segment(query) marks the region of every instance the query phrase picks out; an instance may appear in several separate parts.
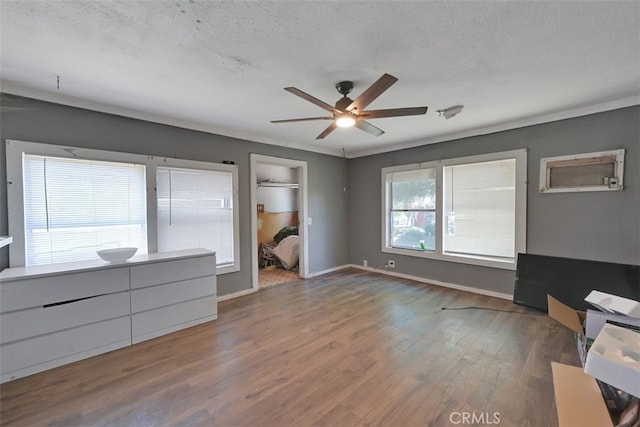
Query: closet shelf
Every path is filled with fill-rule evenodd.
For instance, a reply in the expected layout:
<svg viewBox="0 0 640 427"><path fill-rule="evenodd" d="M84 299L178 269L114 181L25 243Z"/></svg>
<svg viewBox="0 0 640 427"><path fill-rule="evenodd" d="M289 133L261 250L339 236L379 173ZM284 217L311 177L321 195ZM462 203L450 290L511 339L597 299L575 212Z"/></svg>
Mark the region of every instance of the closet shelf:
<svg viewBox="0 0 640 427"><path fill-rule="evenodd" d="M258 187L270 187L291 188L299 188L299 184L295 183L287 183L267 182L258 182Z"/></svg>

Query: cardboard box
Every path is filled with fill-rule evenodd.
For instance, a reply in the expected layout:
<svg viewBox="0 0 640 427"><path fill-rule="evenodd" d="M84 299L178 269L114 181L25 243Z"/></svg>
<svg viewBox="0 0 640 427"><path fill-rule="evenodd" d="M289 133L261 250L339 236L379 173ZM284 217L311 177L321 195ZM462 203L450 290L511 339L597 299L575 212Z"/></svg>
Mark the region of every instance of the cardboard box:
<svg viewBox="0 0 640 427"><path fill-rule="evenodd" d="M584 325L586 318L586 313L584 312L575 310L559 301L550 295L547 295L548 309L548 315L552 318L571 330L576 333L576 340L579 357L584 366L588 349L588 345L585 333Z"/></svg>
<svg viewBox="0 0 640 427"><path fill-rule="evenodd" d="M624 322L626 327L634 329L635 320L628 317L612 314L604 313L592 310L587 310L587 312L577 311L548 295L547 297L548 305L548 312L549 316L574 332L576 337L578 353L583 366L585 365L588 351L600 331L609 320L614 323L619 322ZM583 372L584 376L591 378L592 382L599 390L597 394L606 407L613 410L619 410L625 407L628 402L617 388L591 377ZM575 369L581 370L579 367Z"/></svg>
<svg viewBox="0 0 640 427"><path fill-rule="evenodd" d="M606 324L589 350L583 372L634 396L640 397L640 335L634 331L618 326Z"/></svg>
<svg viewBox="0 0 640 427"><path fill-rule="evenodd" d="M547 295L548 309L548 315L557 321L578 334L585 335L584 323L586 319L586 313L582 311L577 311L566 305L549 295Z"/></svg>
<svg viewBox="0 0 640 427"><path fill-rule="evenodd" d="M576 426L585 427L589 426L606 427L613 427L613 422L595 379L584 373L580 367L569 366L551 361L556 406L559 426Z"/></svg>
<svg viewBox="0 0 640 427"><path fill-rule="evenodd" d="M585 365L588 350L600 332L604 325L608 323L625 327L636 331L640 331L640 319L635 319L624 315L614 314L592 310L582 311L578 311L562 303L550 295L547 295L548 307L548 315L555 320L576 333L576 338L578 351L582 364Z"/></svg>

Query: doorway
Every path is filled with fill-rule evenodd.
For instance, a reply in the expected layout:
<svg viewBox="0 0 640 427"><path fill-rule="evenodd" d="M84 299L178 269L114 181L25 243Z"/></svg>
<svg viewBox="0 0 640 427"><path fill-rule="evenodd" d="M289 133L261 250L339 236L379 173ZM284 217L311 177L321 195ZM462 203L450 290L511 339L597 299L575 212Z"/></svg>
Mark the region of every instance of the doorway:
<svg viewBox="0 0 640 427"><path fill-rule="evenodd" d="M251 223L252 245L252 286L255 290L278 281L294 280L299 277L304 278L308 277L307 200L307 163L303 161L260 155L250 154L251 170ZM297 260L293 257L297 251Z"/></svg>

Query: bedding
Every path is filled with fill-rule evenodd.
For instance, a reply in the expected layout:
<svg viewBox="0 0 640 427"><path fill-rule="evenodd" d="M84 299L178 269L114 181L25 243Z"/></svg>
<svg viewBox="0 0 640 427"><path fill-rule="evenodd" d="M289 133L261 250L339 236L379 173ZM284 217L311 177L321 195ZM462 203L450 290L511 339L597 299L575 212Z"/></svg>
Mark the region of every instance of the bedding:
<svg viewBox="0 0 640 427"><path fill-rule="evenodd" d="M274 242L269 243L261 243L259 251L259 267L264 268L272 266L280 266L278 258L274 255L272 251L278 244Z"/></svg>
<svg viewBox="0 0 640 427"><path fill-rule="evenodd" d="M272 266L282 267L288 270L297 270L299 258L299 239L297 226L285 226L276 233L273 237L274 241L267 243L261 243L259 250L259 268L265 268Z"/></svg>
<svg viewBox="0 0 640 427"><path fill-rule="evenodd" d="M290 270L294 268L298 264L299 256L299 235L291 235L281 240L276 247L272 249L272 253L278 258L285 269Z"/></svg>

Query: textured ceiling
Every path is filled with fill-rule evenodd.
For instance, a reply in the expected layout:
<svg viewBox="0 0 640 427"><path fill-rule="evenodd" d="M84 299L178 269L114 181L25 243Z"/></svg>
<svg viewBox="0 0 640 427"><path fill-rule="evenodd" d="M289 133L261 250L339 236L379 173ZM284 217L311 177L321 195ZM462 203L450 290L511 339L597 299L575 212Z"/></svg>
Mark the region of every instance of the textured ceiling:
<svg viewBox="0 0 640 427"><path fill-rule="evenodd" d="M1 91L257 141L340 155L355 156L479 134L640 103L640 1L545 2L387 1L202 1L196 0L144 1L0 1L1 28ZM386 71L400 80L370 105L370 109L429 105L426 116L374 119L370 121L387 132L378 138L356 129L338 129L321 142L313 139L328 125L324 122L271 124L269 120L326 115L324 110L283 90L292 85L332 105L340 96L333 85L340 80L354 81L353 99ZM464 111L448 121L435 111L458 104L465 105ZM4 104L6 114L20 114Z"/></svg>

